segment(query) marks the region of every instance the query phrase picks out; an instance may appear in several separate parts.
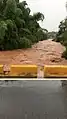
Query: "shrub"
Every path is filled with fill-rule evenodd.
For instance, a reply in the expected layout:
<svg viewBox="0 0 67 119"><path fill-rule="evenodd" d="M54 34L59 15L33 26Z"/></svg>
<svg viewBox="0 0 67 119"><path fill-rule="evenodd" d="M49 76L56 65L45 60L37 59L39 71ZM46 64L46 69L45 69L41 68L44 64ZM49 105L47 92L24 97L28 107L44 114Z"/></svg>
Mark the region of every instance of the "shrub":
<svg viewBox="0 0 67 119"><path fill-rule="evenodd" d="M67 46L67 40L62 43L64 46Z"/></svg>
<svg viewBox="0 0 67 119"><path fill-rule="evenodd" d="M36 36L39 42L40 39L40 41L48 39L47 38L47 33L45 33L41 30L43 29L39 29L36 34Z"/></svg>
<svg viewBox="0 0 67 119"><path fill-rule="evenodd" d="M22 37L21 39L20 37L19 44L19 48L31 48L32 44L31 40L27 39L26 37Z"/></svg>
<svg viewBox="0 0 67 119"><path fill-rule="evenodd" d="M67 59L67 46L66 49L62 54L62 58L63 58Z"/></svg>

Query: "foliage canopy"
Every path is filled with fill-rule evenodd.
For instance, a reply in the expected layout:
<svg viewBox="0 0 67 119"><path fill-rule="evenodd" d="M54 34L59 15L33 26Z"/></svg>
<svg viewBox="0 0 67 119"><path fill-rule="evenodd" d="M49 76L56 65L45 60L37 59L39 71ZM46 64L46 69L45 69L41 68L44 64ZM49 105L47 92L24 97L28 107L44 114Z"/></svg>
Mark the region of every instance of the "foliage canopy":
<svg viewBox="0 0 67 119"><path fill-rule="evenodd" d="M46 28L44 33L43 29L40 26L38 22L39 21L41 20L42 22L44 19L44 15L42 13L38 12L32 15L30 13L31 11L26 2L26 1L19 2L19 0L0 0L0 50L11 50L21 48L27 48L32 46L32 44L38 42L38 41L47 39L47 32Z"/></svg>
<svg viewBox="0 0 67 119"><path fill-rule="evenodd" d="M58 33L57 33L55 41L58 42L59 42L66 47L66 50L62 53L62 57L66 59L67 59L67 18L64 19L64 20L60 22L59 29Z"/></svg>

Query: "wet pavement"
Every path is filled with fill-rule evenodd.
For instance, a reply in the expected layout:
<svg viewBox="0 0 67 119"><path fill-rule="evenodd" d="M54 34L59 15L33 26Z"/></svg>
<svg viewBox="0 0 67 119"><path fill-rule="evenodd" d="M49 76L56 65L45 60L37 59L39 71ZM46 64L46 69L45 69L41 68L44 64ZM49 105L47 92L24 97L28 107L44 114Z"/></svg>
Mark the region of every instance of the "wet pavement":
<svg viewBox="0 0 67 119"><path fill-rule="evenodd" d="M5 84L4 81L1 83L0 84L0 119L67 119L67 85L62 85L61 81L35 81L31 80L33 81L18 81L10 82Z"/></svg>

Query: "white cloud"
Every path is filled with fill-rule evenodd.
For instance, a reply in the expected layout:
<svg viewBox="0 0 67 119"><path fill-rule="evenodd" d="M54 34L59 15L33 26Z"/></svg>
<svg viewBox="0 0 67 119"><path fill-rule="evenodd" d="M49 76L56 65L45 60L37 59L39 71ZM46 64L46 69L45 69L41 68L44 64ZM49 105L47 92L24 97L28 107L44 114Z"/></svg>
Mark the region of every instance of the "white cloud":
<svg viewBox="0 0 67 119"><path fill-rule="evenodd" d="M31 13L38 12L38 11L43 13L45 17L45 21L44 19L43 24L41 21L40 24L41 26L48 29L50 31L59 29L58 28L58 26L61 20L63 20L66 16L67 12L66 14L66 10L65 6L66 0L26 0L31 10Z"/></svg>

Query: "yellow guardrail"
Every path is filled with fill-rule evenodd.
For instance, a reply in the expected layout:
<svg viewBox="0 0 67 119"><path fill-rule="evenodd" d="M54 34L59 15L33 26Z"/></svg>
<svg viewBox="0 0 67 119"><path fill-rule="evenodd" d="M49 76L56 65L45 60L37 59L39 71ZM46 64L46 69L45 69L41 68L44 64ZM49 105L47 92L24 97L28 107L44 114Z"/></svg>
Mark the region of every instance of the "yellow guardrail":
<svg viewBox="0 0 67 119"><path fill-rule="evenodd" d="M22 77L28 77L26 78L30 77L28 78L32 77L30 78L34 77L37 77L37 71L38 69L36 65L11 65L9 76Z"/></svg>
<svg viewBox="0 0 67 119"><path fill-rule="evenodd" d="M0 65L0 76L3 75L3 65Z"/></svg>
<svg viewBox="0 0 67 119"><path fill-rule="evenodd" d="M44 68L44 77L67 77L67 66L65 65L45 65Z"/></svg>
<svg viewBox="0 0 67 119"><path fill-rule="evenodd" d="M10 70L11 71L5 71L4 73L3 65L0 65L0 77L16 77L31 78L37 78L38 76L38 72L39 74L38 70L38 66L36 65L11 65ZM48 77L55 77L53 78L58 77L67 77L67 65L45 65L44 68L43 72L44 70L43 74L44 72L44 78L46 77L50 78Z"/></svg>

